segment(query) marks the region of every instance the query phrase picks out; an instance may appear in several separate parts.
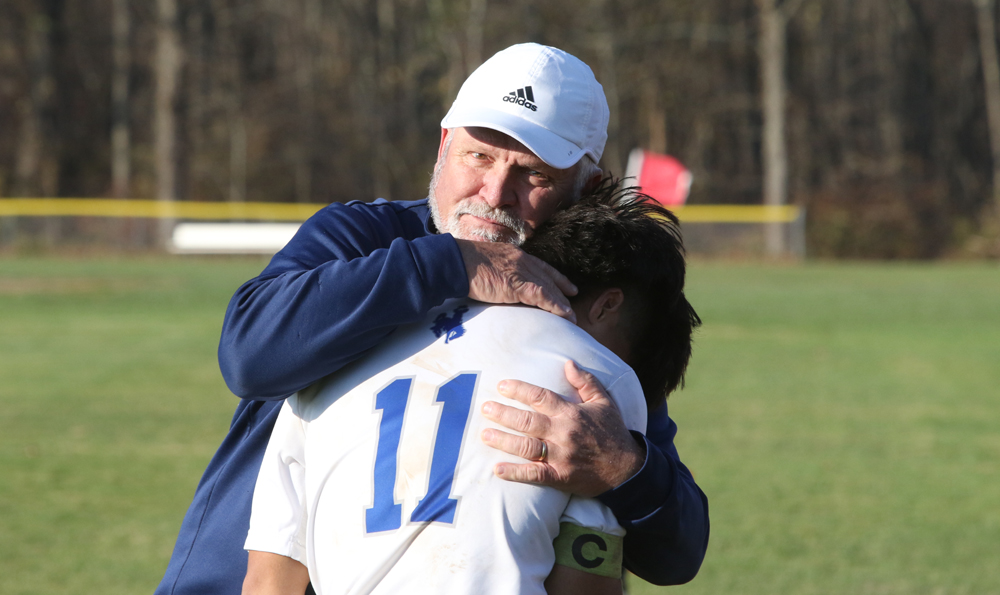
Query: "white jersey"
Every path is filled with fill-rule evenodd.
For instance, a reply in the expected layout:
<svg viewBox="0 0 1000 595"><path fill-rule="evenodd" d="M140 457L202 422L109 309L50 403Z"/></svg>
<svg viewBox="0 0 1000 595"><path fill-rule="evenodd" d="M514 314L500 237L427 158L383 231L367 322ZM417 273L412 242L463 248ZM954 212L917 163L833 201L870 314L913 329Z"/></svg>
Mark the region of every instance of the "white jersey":
<svg viewBox="0 0 1000 595"><path fill-rule="evenodd" d="M367 593L544 593L543 583L554 563L553 541L563 521L615 535L625 535L609 510L594 499L576 498L554 489L502 481L493 474L495 463L524 461L486 446L479 436L491 424L480 414L483 403L493 400L527 408L496 393L497 382L512 377L548 388L568 398L579 400L563 373L567 358L594 374L615 401L629 430L645 431L646 409L640 385L630 367L575 325L541 310L518 306L493 306L453 299L431 312L424 323L402 327L369 355L287 400L275 424L256 485L246 549L287 555L307 565L314 589L321 595Z"/></svg>

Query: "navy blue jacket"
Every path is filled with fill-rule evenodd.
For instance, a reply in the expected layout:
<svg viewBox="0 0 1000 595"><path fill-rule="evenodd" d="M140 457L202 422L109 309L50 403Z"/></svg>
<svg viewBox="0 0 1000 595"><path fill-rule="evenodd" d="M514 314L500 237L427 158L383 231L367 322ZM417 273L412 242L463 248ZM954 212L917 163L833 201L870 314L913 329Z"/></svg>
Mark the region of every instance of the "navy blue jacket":
<svg viewBox="0 0 1000 595"><path fill-rule="evenodd" d="M419 320L431 308L450 298L468 296L468 279L458 246L450 235L434 233L425 201L333 204L312 216L258 277L240 287L228 305L219 348L220 367L230 390L244 399L238 405L229 432L198 485L157 595L239 595L248 557L242 547L248 530L253 489L261 460L283 399L356 359L391 334L397 326ZM630 481L598 497L612 510L626 531L624 565L637 575L655 584L678 584L691 580L698 571L707 547L709 525L707 500L679 459L673 444L676 427L663 407L651 413L646 437L647 459L642 469Z"/></svg>

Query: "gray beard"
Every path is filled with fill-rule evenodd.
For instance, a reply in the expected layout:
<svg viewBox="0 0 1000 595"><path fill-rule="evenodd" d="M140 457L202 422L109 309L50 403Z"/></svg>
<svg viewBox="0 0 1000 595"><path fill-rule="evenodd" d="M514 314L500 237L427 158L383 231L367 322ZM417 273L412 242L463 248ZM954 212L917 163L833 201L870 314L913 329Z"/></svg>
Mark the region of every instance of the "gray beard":
<svg viewBox="0 0 1000 595"><path fill-rule="evenodd" d="M481 239L486 241L508 243L518 246L522 245L527 238L528 227L524 222L512 214L507 208L494 209L483 203L469 200L464 201L456 205L448 220L444 220L438 208L436 197L436 188L441 167L437 166L432 176L429 189L429 206L433 222L439 233L451 233L455 238L468 240L475 238ZM466 214L489 220L499 224L507 228L508 232L492 232L488 230L475 228L467 231L463 231L460 224L460 217Z"/></svg>

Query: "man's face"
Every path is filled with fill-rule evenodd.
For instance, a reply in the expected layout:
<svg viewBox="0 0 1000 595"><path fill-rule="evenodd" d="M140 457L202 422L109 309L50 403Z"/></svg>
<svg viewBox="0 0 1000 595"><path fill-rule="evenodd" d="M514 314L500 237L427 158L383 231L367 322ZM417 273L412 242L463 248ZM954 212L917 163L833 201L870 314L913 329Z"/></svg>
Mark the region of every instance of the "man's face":
<svg viewBox="0 0 1000 595"><path fill-rule="evenodd" d="M574 169L558 170L546 164L523 145L507 135L485 128L458 128L451 131L443 131L438 158L430 189L430 205L435 224L441 233L450 233L458 239L514 243L520 245L542 223L565 204L569 204L575 186Z"/></svg>

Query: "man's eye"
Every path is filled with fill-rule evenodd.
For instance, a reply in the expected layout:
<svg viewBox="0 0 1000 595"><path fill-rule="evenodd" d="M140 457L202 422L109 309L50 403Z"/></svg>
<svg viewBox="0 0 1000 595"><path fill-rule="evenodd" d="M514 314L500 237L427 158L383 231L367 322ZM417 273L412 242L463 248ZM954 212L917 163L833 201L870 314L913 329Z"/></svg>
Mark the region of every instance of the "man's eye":
<svg viewBox="0 0 1000 595"><path fill-rule="evenodd" d="M545 174L536 170L528 170L528 175L533 178L540 181L548 181L549 177Z"/></svg>

